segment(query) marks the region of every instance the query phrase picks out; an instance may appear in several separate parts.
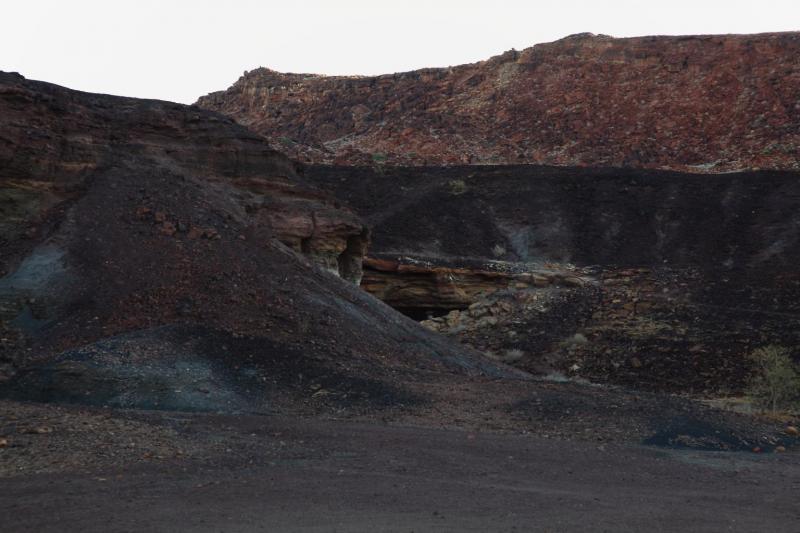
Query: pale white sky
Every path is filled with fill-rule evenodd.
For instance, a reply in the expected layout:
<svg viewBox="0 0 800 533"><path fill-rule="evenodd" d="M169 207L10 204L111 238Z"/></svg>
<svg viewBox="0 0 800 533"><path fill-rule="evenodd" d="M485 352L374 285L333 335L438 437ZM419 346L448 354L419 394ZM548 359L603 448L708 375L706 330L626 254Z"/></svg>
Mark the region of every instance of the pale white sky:
<svg viewBox="0 0 800 533"><path fill-rule="evenodd" d="M0 0L0 70L19 72L29 78L45 80L81 90L192 103L201 94L229 87L244 71L263 66L286 72L311 72L327 74L379 74L478 61L512 48L520 49L580 32L604 33L620 37L659 34L740 33L800 30L800 0L547 0L326 0Z"/></svg>

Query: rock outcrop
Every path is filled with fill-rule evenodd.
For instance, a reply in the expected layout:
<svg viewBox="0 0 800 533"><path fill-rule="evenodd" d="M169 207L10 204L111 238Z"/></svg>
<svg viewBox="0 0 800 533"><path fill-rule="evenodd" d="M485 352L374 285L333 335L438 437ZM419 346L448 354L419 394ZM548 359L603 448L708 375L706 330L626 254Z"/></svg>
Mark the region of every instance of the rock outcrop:
<svg viewBox="0 0 800 533"><path fill-rule="evenodd" d="M197 105L226 114L266 136L292 156L308 162L367 165L530 164L645 167L711 172L745 169L800 169L800 63L800 32L752 35L615 38L584 33L519 51L513 51L473 64L372 77L285 74L262 68L247 72L229 89L200 98Z"/></svg>
<svg viewBox="0 0 800 533"><path fill-rule="evenodd" d="M496 261L474 261L454 259L446 261L441 258L431 259L375 253L364 258L364 277L361 283L362 288L393 307L409 314L436 314L446 310L466 308L480 297L502 289L519 289L531 287L582 286L591 281L574 268L533 268L525 264Z"/></svg>
<svg viewBox="0 0 800 533"><path fill-rule="evenodd" d="M262 138L216 113L171 103L86 94L0 72L0 210L0 356L2 393L16 397L134 407L225 410L268 410L284 404L296 407L323 385L327 392L321 403L376 402L387 405L411 401L398 380L405 370L420 373L453 367L471 373L509 371L481 360L478 354L447 343L335 275L358 282L368 232L360 218L329 195L305 183L293 162L271 149Z"/></svg>
<svg viewBox="0 0 800 533"><path fill-rule="evenodd" d="M0 198L3 216L0 222L0 245L11 247L11 241L23 236L34 236L37 221L53 207L74 197L87 186L94 173L123 162L130 164L139 157L155 162L173 172L206 178L212 188L234 187L236 212L225 215L243 217L259 228L262 238L272 237L309 256L330 270L357 283L361 273L351 267L351 254L362 255L367 243L367 230L355 214L340 205L330 196L304 184L298 176L296 164L267 145L264 140L226 118L177 104L85 94L27 81L15 74L2 74L0 81L0 108L4 121L0 136L0 162L5 170L0 182ZM150 197L144 197L136 210L137 219L154 223L162 235L184 234L191 239L220 237L214 229L159 209ZM8 270L7 255L0 259L0 274Z"/></svg>

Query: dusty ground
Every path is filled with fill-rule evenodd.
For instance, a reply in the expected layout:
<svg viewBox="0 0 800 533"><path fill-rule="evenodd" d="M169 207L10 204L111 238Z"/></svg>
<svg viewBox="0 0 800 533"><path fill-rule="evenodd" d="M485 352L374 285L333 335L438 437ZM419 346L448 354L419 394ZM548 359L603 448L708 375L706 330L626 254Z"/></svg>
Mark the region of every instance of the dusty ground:
<svg viewBox="0 0 800 533"><path fill-rule="evenodd" d="M299 411L268 415L188 413L0 402L0 479L0 528L4 531L318 531L525 531L529 530L686 531L788 531L800 523L795 497L800 481L795 437L787 436L785 424L712 409L683 398L567 383L478 379L451 381L434 374L423 376L413 389L428 401L413 405L341 406L336 410L312 397Z"/></svg>
<svg viewBox="0 0 800 533"><path fill-rule="evenodd" d="M475 431L468 429L271 416L227 416L164 413L114 414L59 409L53 412L70 424L91 421L99 424L94 431L80 433L91 445L109 438L107 430L122 424L136 447L124 446L127 439L116 441L117 460L100 460L93 465L3 478L0 494L0 526L3 531L434 531L646 531L792 531L800 522L795 496L800 485L800 466L795 452L766 454L680 450L632 444L573 441L520 432ZM69 428L49 421L54 431L24 437L40 453L57 452L57 441L70 442ZM36 415L37 407L4 404L27 417ZM140 460L146 442L164 458ZM4 469L9 457L21 450L13 446L0 450Z"/></svg>

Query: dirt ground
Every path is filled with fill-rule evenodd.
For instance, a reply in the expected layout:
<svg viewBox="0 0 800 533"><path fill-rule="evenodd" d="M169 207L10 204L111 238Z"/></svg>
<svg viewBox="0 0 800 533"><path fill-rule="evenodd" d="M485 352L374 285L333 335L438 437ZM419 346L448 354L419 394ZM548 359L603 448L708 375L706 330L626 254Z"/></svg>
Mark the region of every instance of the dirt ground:
<svg viewBox="0 0 800 533"><path fill-rule="evenodd" d="M416 384L414 391L429 400L418 404L333 409L323 403L272 415L222 414L128 410L1 401L0 409L0 531L470 531L793 531L800 525L800 507L795 503L800 477L796 437L786 434L786 424L713 409L689 399L571 383L478 379L447 381L432 375Z"/></svg>
<svg viewBox="0 0 800 533"><path fill-rule="evenodd" d="M0 526L7 531L369 531L795 531L800 523L796 495L800 485L800 466L795 453L765 454L679 450L628 444L573 441L530 434L332 420L261 416L230 416L142 413L122 416L129 424L151 427L140 436L158 448L164 432L172 437L162 459L100 462L92 467L3 478L0 494ZM169 446L186 443L182 456ZM53 440L58 432L35 436Z"/></svg>
<svg viewBox="0 0 800 533"><path fill-rule="evenodd" d="M716 409L683 395L692 388L625 389L645 380L601 380L614 386L537 379L430 331L314 263L315 245L319 217L294 250L276 241L258 216L282 212L291 228L301 213L293 201L276 211L277 189L305 186L290 162L233 122L189 107L74 92L0 73L0 115L11 117L0 144L7 221L0 230L0 430L0 531L499 531L670 531L800 531L798 444L797 421L765 419ZM743 295L702 282L702 305L719 310L728 300L760 301L770 321L744 321L744 333L794 332L785 316L796 312L800 283L795 274L800 248L792 244L774 258L766 235L794 236L798 186L794 175L684 180L688 192L660 205L672 182L659 189L649 180L629 174L599 181L555 173L541 195L535 175L548 169L519 169L512 182L451 174L459 169L415 173L400 198L391 172L365 186L362 174L341 169L321 176L327 180L345 178L342 200L355 204L355 191L384 211L366 219L374 229L374 249L421 245L445 256L490 255L498 243L510 260L569 257L577 263L640 265L652 238L648 215L663 206L664 246L646 254L645 264L686 256L744 264L765 255L752 279L781 282ZM683 219L683 206L705 214L711 181L714 196L764 208L727 211L728 200L699 218ZM330 258L349 267L356 257L350 237ZM692 360L706 360L707 347L677 345ZM639 367L664 381L663 369L642 356ZM717 324L693 307L678 319ZM554 237L541 245L527 238L541 228ZM721 251L719 242L740 235L742 246ZM483 178L498 178L514 169L492 168ZM449 200L444 223L432 216ZM629 342L610 355L632 356ZM609 293L607 298L625 308L624 297ZM549 215L563 207L562 225ZM621 185L630 199L616 202Z"/></svg>

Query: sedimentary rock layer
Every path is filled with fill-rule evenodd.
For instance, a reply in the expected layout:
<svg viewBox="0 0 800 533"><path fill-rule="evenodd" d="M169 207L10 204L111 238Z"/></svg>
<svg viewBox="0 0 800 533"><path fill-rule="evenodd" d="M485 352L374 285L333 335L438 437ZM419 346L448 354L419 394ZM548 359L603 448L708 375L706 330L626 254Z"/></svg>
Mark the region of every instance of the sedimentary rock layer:
<svg viewBox="0 0 800 533"><path fill-rule="evenodd" d="M461 261L457 259L450 264L446 261L388 254L374 254L364 258L364 277L361 283L363 289L396 308L402 309L437 312L441 310L466 308L481 296L506 288L517 288L561 286L583 286L590 281L575 269L535 269L528 265L496 261Z"/></svg>

